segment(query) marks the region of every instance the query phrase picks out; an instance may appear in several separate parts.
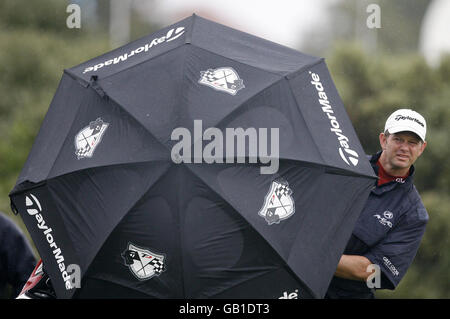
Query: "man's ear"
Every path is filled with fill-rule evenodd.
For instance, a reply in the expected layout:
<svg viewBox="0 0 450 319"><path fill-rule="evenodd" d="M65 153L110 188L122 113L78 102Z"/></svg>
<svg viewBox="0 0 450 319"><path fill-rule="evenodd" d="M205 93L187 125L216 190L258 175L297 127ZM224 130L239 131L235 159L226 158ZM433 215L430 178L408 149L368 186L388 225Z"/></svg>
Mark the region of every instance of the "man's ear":
<svg viewBox="0 0 450 319"><path fill-rule="evenodd" d="M418 157L419 156L423 153L423 152L425 149L427 145L427 142L425 141L423 141L420 149Z"/></svg>
<svg viewBox="0 0 450 319"><path fill-rule="evenodd" d="M379 138L380 144L382 150L385 150L387 141L387 138L383 132L379 134Z"/></svg>

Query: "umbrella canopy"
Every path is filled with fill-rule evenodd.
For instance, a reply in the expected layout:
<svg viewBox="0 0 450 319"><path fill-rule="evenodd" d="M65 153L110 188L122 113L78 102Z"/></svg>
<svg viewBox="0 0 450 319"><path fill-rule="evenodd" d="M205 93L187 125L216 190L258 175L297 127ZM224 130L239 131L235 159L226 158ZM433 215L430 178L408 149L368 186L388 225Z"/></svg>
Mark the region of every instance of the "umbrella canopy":
<svg viewBox="0 0 450 319"><path fill-rule="evenodd" d="M43 260L58 297L106 296L108 291L129 296L164 298L271 298L297 294L303 297L323 297L358 216L370 191L374 176L323 59L314 57L193 15L166 28L65 71L31 151L10 197L13 210L20 213ZM77 265L82 277L81 288L74 288L71 265Z"/></svg>

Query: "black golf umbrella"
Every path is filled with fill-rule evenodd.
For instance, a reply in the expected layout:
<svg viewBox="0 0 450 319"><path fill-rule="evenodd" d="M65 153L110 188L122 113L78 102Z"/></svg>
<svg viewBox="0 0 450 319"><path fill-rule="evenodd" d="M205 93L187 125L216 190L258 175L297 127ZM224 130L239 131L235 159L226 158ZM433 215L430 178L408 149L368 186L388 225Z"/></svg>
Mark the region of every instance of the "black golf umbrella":
<svg viewBox="0 0 450 319"><path fill-rule="evenodd" d="M40 254L58 297L245 298L322 298L374 181L373 173L323 60L207 20L194 15L168 27L65 71L31 151L10 197L13 210L21 215Z"/></svg>

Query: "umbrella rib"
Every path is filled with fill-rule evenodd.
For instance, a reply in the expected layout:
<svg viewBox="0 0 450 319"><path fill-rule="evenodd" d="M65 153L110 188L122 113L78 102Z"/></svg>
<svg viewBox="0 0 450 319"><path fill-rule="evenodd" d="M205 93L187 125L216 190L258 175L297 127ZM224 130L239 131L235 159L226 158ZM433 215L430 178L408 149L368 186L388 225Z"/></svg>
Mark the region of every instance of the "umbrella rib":
<svg viewBox="0 0 450 319"><path fill-rule="evenodd" d="M47 180L53 170L56 163L62 152L63 146L66 141L68 136L72 129L75 124L75 120L79 110L80 106L81 105L82 105L86 98L86 96L84 96L82 100L80 102L77 107L77 111L74 113L74 117L65 137L62 141L61 147L60 147L50 168L48 171L46 177L41 179L43 180ZM82 86L82 84L78 81L76 81L69 73L70 78L78 83L78 85ZM64 73L66 73L65 70Z"/></svg>
<svg viewBox="0 0 450 319"><path fill-rule="evenodd" d="M191 44L195 47L210 53L235 62L242 64L244 64L251 67L271 74L283 77L285 77L302 70L304 68L314 64L318 63L323 59L321 58L316 58L313 62L306 64L308 65L303 65L296 70L290 71L284 71L279 73L274 71L267 70L263 68L255 66L256 65L246 64L246 63L230 57L226 56L214 51L208 49L204 47L200 46L196 44Z"/></svg>
<svg viewBox="0 0 450 319"><path fill-rule="evenodd" d="M109 93L105 91L105 92L110 100L114 102L119 108L127 114L139 124L153 139L161 145L167 150L170 152L171 150L164 144L147 128L135 115L130 112L125 108L116 100L106 93Z"/></svg>
<svg viewBox="0 0 450 319"><path fill-rule="evenodd" d="M178 203L177 208L178 208L178 212L177 216L178 220L178 243L180 251L181 251L180 256L180 263L181 273L180 271L181 279L181 287L182 295L185 299L186 295L186 288L185 279L183 253L184 249L183 245L184 241L183 240L183 236L181 224L181 212L185 211L184 210L184 207L182 207L180 199L180 192L182 189L182 184L183 186L182 180L180 183L180 174L177 174L177 191L176 193L177 195L176 199Z"/></svg>
<svg viewBox="0 0 450 319"><path fill-rule="evenodd" d="M300 118L303 120L304 124L308 129L306 131L310 138L313 142L313 144L315 147L318 155L320 156L322 163L326 163L321 152L319 148L315 142L314 136L311 133L311 131L307 121L306 120L301 108L298 103L297 99L296 99L290 82L288 78L287 80L286 78L289 91L291 97L295 103L297 112L300 114ZM297 76L302 73L306 71L307 67L305 67L300 70L296 72L295 72ZM312 65L310 66L314 66L322 61L322 59Z"/></svg>

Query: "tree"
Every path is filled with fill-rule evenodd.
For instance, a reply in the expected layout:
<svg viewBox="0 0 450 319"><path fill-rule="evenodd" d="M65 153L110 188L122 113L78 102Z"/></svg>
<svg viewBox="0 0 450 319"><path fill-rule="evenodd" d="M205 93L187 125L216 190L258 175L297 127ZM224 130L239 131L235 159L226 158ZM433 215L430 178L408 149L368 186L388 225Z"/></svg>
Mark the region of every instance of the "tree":
<svg viewBox="0 0 450 319"><path fill-rule="evenodd" d="M431 0L342 0L334 1L328 10L328 13L324 13L326 24L318 25L313 28L310 34L302 44L303 49L312 54L324 55L332 49L333 44L337 41L358 42L366 52L396 54L408 54L418 49L420 37L421 22L429 5ZM380 21L380 28L373 28L370 22L375 6L379 9Z"/></svg>
<svg viewBox="0 0 450 319"><path fill-rule="evenodd" d="M66 22L68 16L67 7L70 1L52 0L31 1L23 0L1 0L0 5L0 93L2 97L0 101L0 167L0 209L11 216L28 234L20 218L11 214L8 195L15 184L55 92L64 69L69 68L110 50L109 39L103 31L108 28L98 25L90 27L88 22L80 28L68 28ZM155 27L145 23L139 19L134 19L131 30L134 38L150 33ZM85 12L82 5L81 14Z"/></svg>

